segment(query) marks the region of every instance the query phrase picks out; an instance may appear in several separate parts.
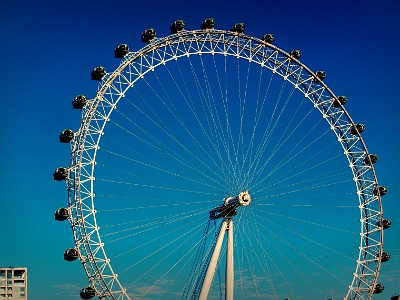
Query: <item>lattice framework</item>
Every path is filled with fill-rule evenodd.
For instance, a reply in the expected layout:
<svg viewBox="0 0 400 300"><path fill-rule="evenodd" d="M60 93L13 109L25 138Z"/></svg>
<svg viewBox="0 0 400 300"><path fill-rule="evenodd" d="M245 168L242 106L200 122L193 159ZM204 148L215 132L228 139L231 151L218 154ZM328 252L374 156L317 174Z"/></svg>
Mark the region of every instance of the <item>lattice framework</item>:
<svg viewBox="0 0 400 300"><path fill-rule="evenodd" d="M95 98L89 101L82 111L82 119L80 127L71 144L71 158L67 183L69 192L69 206L72 213L71 223L76 245L80 253L80 259L85 269L90 282L102 299L130 299L113 270L102 243L96 218L94 184L95 176L96 155L105 126L118 102L137 80L144 77L147 73L168 62L192 55L219 55L232 56L250 61L270 70L288 81L308 98L326 121L341 145L351 168L359 199L360 219L360 249L354 276L345 299L370 299L377 280L381 263L376 258L377 253L382 254L383 240L383 228L375 226L378 221L382 222L382 209L380 195L374 195L373 190L379 185L372 165L363 163L364 158L369 154L360 134L352 135L349 130L355 124L343 106L335 107L331 104L337 97L310 69L286 52L257 38L222 30L200 31L183 31L176 34L154 40L139 51L130 53L123 58L119 66L114 72L107 75L99 84L99 89Z"/></svg>

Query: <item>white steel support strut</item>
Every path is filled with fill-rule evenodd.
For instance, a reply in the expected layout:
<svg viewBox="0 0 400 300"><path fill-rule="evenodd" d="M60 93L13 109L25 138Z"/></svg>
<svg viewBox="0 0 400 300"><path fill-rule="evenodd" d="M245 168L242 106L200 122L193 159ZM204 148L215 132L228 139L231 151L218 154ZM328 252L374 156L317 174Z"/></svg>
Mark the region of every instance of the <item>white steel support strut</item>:
<svg viewBox="0 0 400 300"><path fill-rule="evenodd" d="M206 273L200 293L198 300L206 300L208 296L211 285L214 275L221 248L225 232L227 227L228 221L227 219L224 219L217 239L215 248L207 269Z"/></svg>
<svg viewBox="0 0 400 300"><path fill-rule="evenodd" d="M234 269L233 246L233 222L232 217L237 214L236 209L240 206L247 206L251 203L251 198L247 190L234 197L228 197L224 199L224 202L221 206L217 207L210 211L210 219L224 218L216 241L215 247L206 272L201 290L199 295L198 300L206 300L208 296L213 279L220 254L225 232L228 231L226 260L225 295L225 300L233 300L234 286Z"/></svg>
<svg viewBox="0 0 400 300"><path fill-rule="evenodd" d="M234 269L233 248L233 223L232 219L228 219L228 225L226 231L228 231L227 245L226 262L226 270L225 285L226 289L225 294L225 299L228 300L233 300L234 284Z"/></svg>

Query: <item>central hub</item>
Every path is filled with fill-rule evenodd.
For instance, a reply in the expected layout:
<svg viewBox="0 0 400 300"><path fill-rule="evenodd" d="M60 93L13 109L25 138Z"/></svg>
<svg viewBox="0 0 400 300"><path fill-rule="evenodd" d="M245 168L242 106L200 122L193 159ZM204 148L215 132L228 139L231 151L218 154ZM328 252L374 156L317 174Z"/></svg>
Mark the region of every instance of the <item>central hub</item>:
<svg viewBox="0 0 400 300"><path fill-rule="evenodd" d="M224 199L224 203L220 206L217 207L213 209L209 212L211 220L221 218L231 218L235 215L237 214L237 213L236 209L240 206L248 206L251 202L251 197L248 191L242 191L244 192L240 192L238 196L231 196Z"/></svg>

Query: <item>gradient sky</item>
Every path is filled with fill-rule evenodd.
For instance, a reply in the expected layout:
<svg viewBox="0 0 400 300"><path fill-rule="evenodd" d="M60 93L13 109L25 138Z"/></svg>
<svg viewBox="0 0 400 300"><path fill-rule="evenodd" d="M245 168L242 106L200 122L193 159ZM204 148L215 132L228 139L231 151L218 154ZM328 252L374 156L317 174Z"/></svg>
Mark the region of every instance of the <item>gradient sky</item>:
<svg viewBox="0 0 400 300"><path fill-rule="evenodd" d="M68 147L59 148L58 135L63 128L76 128L80 119L71 110L71 100L78 94L94 95L97 85L90 81L90 70L112 57L115 46L127 42L132 50L141 48L140 33L148 27L156 27L158 36L169 35L169 26L175 19L185 19L187 29L197 29L202 20L209 17L216 18L216 28L229 29L235 22L245 22L247 34L258 37L270 31L275 34L275 45L285 50L300 49L303 54L302 61L313 70L324 69L328 75L326 82L331 89L352 99L346 107L356 122L363 122L368 129L362 134L370 152L378 154L380 159L376 167L379 183L388 187L389 192L383 199L383 209L386 217L392 220L393 226L385 232L385 251L392 253L392 259L383 265L379 281L385 285L386 291L373 299L389 299L393 293L400 293L400 223L398 149L400 145L398 128L400 61L399 56L400 42L398 38L400 3L394 0L364 1L362 5L354 1L200 1L193 2L165 1L67 1L4 1L0 6L0 55L2 112L0 122L3 129L0 163L2 167L0 209L2 216L0 266L28 267L29 281L28 291L30 300L49 299L75 299L80 288L86 285L86 277L80 263L65 263L62 258L63 251L73 245L70 227L54 222L54 210L67 204L67 193L52 178L53 169L68 162ZM116 65L104 66L112 69Z"/></svg>

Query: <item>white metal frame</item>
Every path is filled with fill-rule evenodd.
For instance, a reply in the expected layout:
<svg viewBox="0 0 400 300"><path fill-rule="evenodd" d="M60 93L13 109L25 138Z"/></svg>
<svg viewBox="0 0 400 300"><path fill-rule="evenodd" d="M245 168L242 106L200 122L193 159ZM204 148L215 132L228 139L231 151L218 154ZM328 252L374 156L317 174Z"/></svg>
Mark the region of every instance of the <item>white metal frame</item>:
<svg viewBox="0 0 400 300"><path fill-rule="evenodd" d="M113 72L108 74L100 83L96 97L90 100L83 109L81 125L71 144L71 158L67 182L69 193L69 205L72 215L70 219L77 249L80 253L80 258L91 284L101 299L130 299L112 268L99 233L99 227L96 220L94 181L96 155L104 129L117 103L124 94L136 81L161 65L186 56L204 54L234 56L260 65L283 77L308 98L326 121L341 145L353 174L359 200L360 218L360 244L356 270L345 299L370 299L377 280L381 262L375 259L375 255L383 252L383 228L375 226L383 217L380 195L374 195L372 191L378 184L373 166L363 164L363 160L369 153L360 134L353 135L348 131L355 124L343 106L335 107L331 104L337 97L310 69L284 51L259 39L243 34L239 34L223 30L200 30L186 31L156 39L138 51L130 53L122 59L118 68Z"/></svg>

